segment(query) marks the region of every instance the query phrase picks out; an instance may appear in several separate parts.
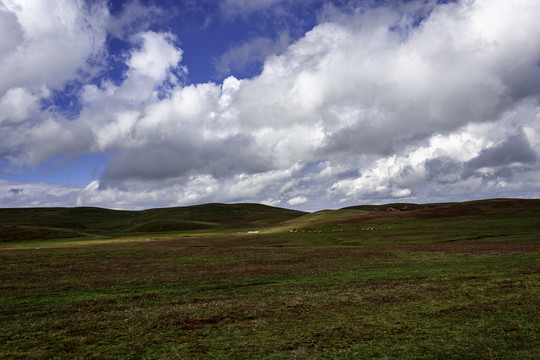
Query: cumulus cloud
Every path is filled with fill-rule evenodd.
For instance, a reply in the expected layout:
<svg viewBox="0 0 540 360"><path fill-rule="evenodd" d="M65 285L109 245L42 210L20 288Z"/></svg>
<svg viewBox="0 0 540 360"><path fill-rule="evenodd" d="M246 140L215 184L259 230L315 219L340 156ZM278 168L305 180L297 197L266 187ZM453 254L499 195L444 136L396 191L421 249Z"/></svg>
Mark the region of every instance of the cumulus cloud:
<svg viewBox="0 0 540 360"><path fill-rule="evenodd" d="M236 73L240 71L244 71L248 68L263 62L268 56L281 53L287 48L291 40L287 31L280 33L276 39L258 36L230 49L216 61L216 70L222 75L228 75L233 71Z"/></svg>
<svg viewBox="0 0 540 360"><path fill-rule="evenodd" d="M486 167L495 167L519 163L519 164L535 162L537 159L537 153L532 149L528 140L524 133L520 133L509 137L501 144L483 149L478 156L466 163L466 166L472 169L478 169Z"/></svg>
<svg viewBox="0 0 540 360"><path fill-rule="evenodd" d="M13 125L27 120L31 114L35 114L38 109L39 96L30 92L30 91L25 88L17 87L8 90L0 99L0 125Z"/></svg>
<svg viewBox="0 0 540 360"><path fill-rule="evenodd" d="M2 56L0 60L0 94L5 94L10 88L25 88L31 91L39 89L44 86L50 89L55 89L63 86L65 82L75 77L87 60L100 52L105 41L106 33L104 29L108 13L105 1L89 2L65 0L58 1L46 0L38 0L19 2L4 0L0 4L0 22L5 31L2 42Z"/></svg>
<svg viewBox="0 0 540 360"><path fill-rule="evenodd" d="M146 31L151 27L152 23L159 19L167 18L171 13L167 14L165 10L157 6L149 5L144 5L138 0L134 0L124 4L122 10L117 16L109 18L107 24L107 31L113 36L120 39L128 40L131 35L142 31Z"/></svg>
<svg viewBox="0 0 540 360"><path fill-rule="evenodd" d="M128 77L143 76L149 77L157 83L163 82L170 73L170 69L176 67L180 61L182 56L182 50L170 45L175 41L173 34L167 33L163 33L159 34L152 31L148 31L134 36L135 42L141 44L140 48L132 52L127 64L129 67Z"/></svg>
<svg viewBox="0 0 540 360"><path fill-rule="evenodd" d="M309 199L304 196L299 196L292 198L287 201L287 205L288 204L293 206L303 204L307 202L308 200Z"/></svg>
<svg viewBox="0 0 540 360"><path fill-rule="evenodd" d="M74 206L81 190L80 188L43 183L34 183L22 184L12 181L0 180L0 204L5 207L33 207L56 206Z"/></svg>
<svg viewBox="0 0 540 360"><path fill-rule="evenodd" d="M177 38L167 32L142 31L130 37L131 49L125 59L127 69L121 82L104 81L84 86L81 96L82 109L78 118L68 122L52 112L41 112L38 124L28 124L29 115L36 112L37 86L54 87L66 81L94 50L82 44L76 55L63 60L70 75L53 81L11 74L1 84L5 90L1 93L0 106L10 116L0 118L0 127L26 123L1 150L11 162L35 164L48 157L69 153L106 152L111 157L100 179L79 190L70 189L58 196L78 204L118 207L139 207L179 205L213 201L254 201L306 209L351 205L359 202L460 200L480 196L540 196L538 156L540 149L540 44L536 39L540 31L540 5L535 1L477 0L428 5L430 10L417 17L418 6L369 8L361 7L342 13L336 8L326 14L319 25L276 54L272 43L253 41L223 56L223 65L245 66L234 57L240 53L268 56L259 75L249 79L228 78L221 83L183 84L182 54ZM5 27L24 29L21 12L5 6L0 13L7 21ZM248 12L277 2L227 1L224 6L239 7ZM15 194L8 189L23 187L10 183L5 185L4 203L15 202L15 196L30 196L30 190ZM74 8L72 20L84 15L92 19L96 8ZM21 51L6 40L0 46L14 53Z"/></svg>
<svg viewBox="0 0 540 360"><path fill-rule="evenodd" d="M17 15L7 9L4 4L0 4L0 29L1 33L6 35L1 37L0 42L0 53L5 54L9 53L15 49L23 40L23 33L22 29L17 20Z"/></svg>
<svg viewBox="0 0 540 360"><path fill-rule="evenodd" d="M539 174L537 159L539 148L533 148L530 135L521 132L525 124L534 117L516 117L516 115L528 111L524 110L532 105L529 101L519 105L521 112L510 112L497 121L485 123L468 124L446 135L437 134L430 137L429 141L420 146L410 146L399 154L379 159L363 170L361 177L336 181L330 191L344 202L352 200L369 199L373 201L405 196L412 200L428 201L450 199L459 200L465 196L476 198L499 196L521 196L528 191L537 197L539 186L534 184L532 179ZM538 114L538 104L528 110ZM538 138L538 131L533 137Z"/></svg>
<svg viewBox="0 0 540 360"><path fill-rule="evenodd" d="M4 139L0 145L0 154L14 165L26 164L35 165L44 159L63 151L70 152L70 146L65 142L81 128L81 124L70 124L63 126L63 120L45 111L41 111L42 101L50 97L52 91L62 89L68 81L79 78L84 70L92 67L90 63L100 58L106 41L105 21L109 17L105 1L98 1L90 3L82 1L34 1L16 2L4 0L0 2L0 22L4 35L1 45L0 72L0 126ZM84 142L84 136L79 141Z"/></svg>

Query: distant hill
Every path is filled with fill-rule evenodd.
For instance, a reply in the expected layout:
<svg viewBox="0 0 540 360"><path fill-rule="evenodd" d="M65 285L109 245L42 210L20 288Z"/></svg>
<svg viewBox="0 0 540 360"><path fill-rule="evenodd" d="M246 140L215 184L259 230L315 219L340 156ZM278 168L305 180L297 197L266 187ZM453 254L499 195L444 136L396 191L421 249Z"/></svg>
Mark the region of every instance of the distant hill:
<svg viewBox="0 0 540 360"><path fill-rule="evenodd" d="M51 237L79 237L89 235L118 235L127 233L181 231L207 229L220 229L241 228L251 226L268 226L303 215L303 212L257 204L222 204L216 203L184 207L161 208L136 211L113 210L91 207L59 208L14 208L0 209L0 241L9 241L25 239L39 239Z"/></svg>
<svg viewBox="0 0 540 360"><path fill-rule="evenodd" d="M273 231L291 233L290 237L319 244L364 245L393 244L421 244L489 239L490 241L531 242L540 241L540 200L504 199L491 199L465 202L421 204L401 203L378 205L363 205L347 207L337 210L324 210L300 216L286 221L277 226Z"/></svg>
<svg viewBox="0 0 540 360"><path fill-rule="evenodd" d="M438 203L419 204L407 203L398 203L378 205L363 205L346 207L340 210L359 210L373 212L396 212L401 213L409 211L411 216L432 217L447 217L464 216L477 214L492 215L500 215L525 212L531 212L540 211L540 199L516 199L501 198L495 199L478 200L462 202Z"/></svg>
<svg viewBox="0 0 540 360"><path fill-rule="evenodd" d="M424 209L430 209L441 206L454 204L456 203L433 203L425 204L403 203L390 203L392 204L372 205L364 205L352 206L341 209L344 210L354 210L377 211L414 211Z"/></svg>
<svg viewBox="0 0 540 360"><path fill-rule="evenodd" d="M465 202L424 204L398 203L379 205L359 205L336 210L325 210L309 213L257 204L221 204L217 203L183 207L163 208L138 211L123 211L89 207L63 208L22 208L0 209L0 243L27 240L112 238L142 233L160 234L165 233L182 233L198 235L202 232L215 234L262 233L282 239L300 239L306 243L321 244L328 242L344 244L376 243L459 241L469 239L505 239L533 241L540 238L540 200L504 199L491 199Z"/></svg>

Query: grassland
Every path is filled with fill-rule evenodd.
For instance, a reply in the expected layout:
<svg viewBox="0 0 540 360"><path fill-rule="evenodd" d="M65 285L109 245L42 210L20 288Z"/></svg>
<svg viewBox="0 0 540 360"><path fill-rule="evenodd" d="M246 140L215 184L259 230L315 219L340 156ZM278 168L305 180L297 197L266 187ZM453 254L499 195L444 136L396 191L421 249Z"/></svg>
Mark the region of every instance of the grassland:
<svg viewBox="0 0 540 360"><path fill-rule="evenodd" d="M103 209L0 209L4 250L0 250L0 358L40 359L45 358L72 359L293 359L539 359L540 351L540 200L496 200L477 202L421 205L407 204L351 208L309 214L251 204L211 204L193 208L157 209L144 212L115 212ZM48 230L49 237L38 238Z"/></svg>

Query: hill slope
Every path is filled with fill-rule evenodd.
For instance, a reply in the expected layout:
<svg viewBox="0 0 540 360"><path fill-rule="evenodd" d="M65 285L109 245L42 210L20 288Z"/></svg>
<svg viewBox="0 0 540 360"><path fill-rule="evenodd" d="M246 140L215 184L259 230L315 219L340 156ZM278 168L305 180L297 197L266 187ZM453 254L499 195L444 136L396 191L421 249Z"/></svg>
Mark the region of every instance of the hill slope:
<svg viewBox="0 0 540 360"><path fill-rule="evenodd" d="M495 199L456 203L418 204L399 204L356 206L331 211L325 210L301 216L283 223L276 231L292 233L292 237L298 238L317 243L329 243L345 245L416 244L479 240L518 242L534 242L540 240L540 200Z"/></svg>
<svg viewBox="0 0 540 360"><path fill-rule="evenodd" d="M30 239L44 239L54 237L62 238L69 237L78 237L90 235L105 235L109 236L141 232L153 232L184 231L204 229L223 229L240 228L248 226L267 226L303 215L303 212L257 204L206 204L194 206L154 209L138 211L122 211L88 207L66 208L22 208L0 209L0 241L8 241Z"/></svg>
<svg viewBox="0 0 540 360"><path fill-rule="evenodd" d="M182 235L197 236L203 231L208 234L234 236L238 232L245 234L250 233L273 238L277 244L332 245L364 245L421 244L462 241L535 242L540 240L540 200L492 199L457 203L364 205L334 210L324 210L312 213L308 213L256 204L208 204L185 207L166 208L137 211L118 211L99 208L82 207L76 208L44 208L0 209L0 243L30 240L69 239L78 238L87 239L124 237L141 233L156 234L168 233L170 237ZM237 242L248 241L244 238L235 240Z"/></svg>

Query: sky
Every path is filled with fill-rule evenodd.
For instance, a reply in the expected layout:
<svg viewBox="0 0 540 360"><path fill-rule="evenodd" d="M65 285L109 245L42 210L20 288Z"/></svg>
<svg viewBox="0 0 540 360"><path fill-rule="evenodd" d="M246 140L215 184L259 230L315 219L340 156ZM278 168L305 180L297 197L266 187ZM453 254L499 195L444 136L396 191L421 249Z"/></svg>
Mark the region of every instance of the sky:
<svg viewBox="0 0 540 360"><path fill-rule="evenodd" d="M250 202L309 211L375 203L463 201L497 197L540 198L540 4L539 0L407 0L102 0L0 0L0 191L0 207L95 206L116 209L139 209L219 202L227 203Z"/></svg>

